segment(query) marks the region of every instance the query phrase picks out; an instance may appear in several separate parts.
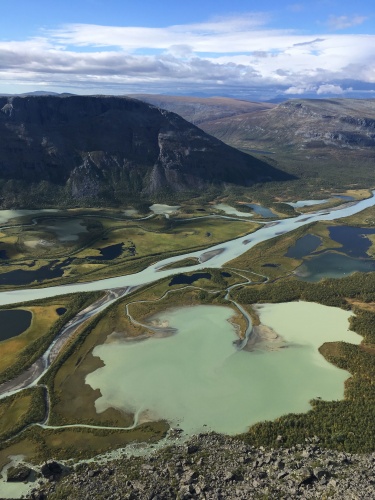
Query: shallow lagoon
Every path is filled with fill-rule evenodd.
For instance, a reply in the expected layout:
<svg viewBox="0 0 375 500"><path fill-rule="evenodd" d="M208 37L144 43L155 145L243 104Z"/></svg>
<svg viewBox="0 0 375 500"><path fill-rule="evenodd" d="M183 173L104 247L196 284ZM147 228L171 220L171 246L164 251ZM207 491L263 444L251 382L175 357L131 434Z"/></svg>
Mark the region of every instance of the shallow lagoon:
<svg viewBox="0 0 375 500"><path fill-rule="evenodd" d="M261 216L265 218L271 218L276 217L276 214L270 209L261 205L252 203L253 204L244 204L247 206L253 209L254 213Z"/></svg>
<svg viewBox="0 0 375 500"><path fill-rule="evenodd" d="M359 259L335 252L326 252L304 261L304 263L295 270L296 275L302 280L312 282L316 282L324 278L341 278L349 275L355 272L371 272L375 271L375 260L367 259Z"/></svg>
<svg viewBox="0 0 375 500"><path fill-rule="evenodd" d="M17 336L27 330L31 324L32 318L32 313L29 311L21 309L14 309L12 310L0 310L0 322L1 326L0 333L0 341L8 340L13 337Z"/></svg>
<svg viewBox="0 0 375 500"><path fill-rule="evenodd" d="M327 203L335 199L339 199L343 201L343 202L352 201L354 200L354 196L342 195L337 194L328 199L303 200L302 200L295 202L283 202L295 208L309 207L310 206L319 205Z"/></svg>
<svg viewBox="0 0 375 500"><path fill-rule="evenodd" d="M13 219L25 216L34 215L39 214L37 215L41 215L49 213L55 213L59 211L58 209L46 209L32 210L28 210L24 209L26 210L0 210L0 224L4 224Z"/></svg>
<svg viewBox="0 0 375 500"><path fill-rule="evenodd" d="M275 237L281 232L285 233L302 226L318 220L327 221L349 216L357 213L375 204L374 191L373 196L351 205L339 208L311 213L307 218L305 213L296 217L282 220L267 224L251 235L250 242L248 235L225 242L225 248L221 242L203 251L193 251L181 256L170 257L154 263L142 271L130 275L104 279L90 282L33 289L0 292L0 305L11 304L34 299L51 297L61 294L66 294L74 292L101 290L130 286L135 286L152 282L179 272L189 272L202 269L207 267L207 263L201 259L202 255L209 253L214 256L210 259L210 267L220 267L242 254L259 243ZM199 264L178 269L161 269L184 258L199 258Z"/></svg>
<svg viewBox="0 0 375 500"><path fill-rule="evenodd" d="M113 341L95 348L94 355L100 357L105 366L88 375L85 380L92 388L99 389L102 395L95 403L99 413L112 406L136 414L145 412L153 419L163 418L191 433L209 430L231 434L243 432L251 424L266 419L273 419L286 413L307 411L310 407L309 400L318 397L328 400L343 398L344 382L350 374L328 363L319 353L317 349L323 342L342 340L357 344L362 340L357 334L348 331L349 312L312 303L294 302L293 303L264 305L259 308L262 323L275 329L287 343L288 347L275 351L238 351L234 343L237 337L234 328L228 321L234 312L228 307L204 306L185 307L167 311L158 315L158 319L179 330L176 334L162 338L151 338L145 341Z"/></svg>
<svg viewBox="0 0 375 500"><path fill-rule="evenodd" d="M300 259L308 255L316 250L320 246L321 242L321 238L312 234L306 234L297 240L293 246L289 248L285 256L292 258Z"/></svg>
<svg viewBox="0 0 375 500"><path fill-rule="evenodd" d="M237 210L233 207L224 203L221 203L213 205L213 208L224 211L227 215L231 215L239 217L253 217L254 215L253 213L241 212Z"/></svg>
<svg viewBox="0 0 375 500"><path fill-rule="evenodd" d="M154 214L159 215L164 215L167 217L172 214L176 213L180 207L181 206L172 206L164 204L154 204L149 207L149 208Z"/></svg>
<svg viewBox="0 0 375 500"><path fill-rule="evenodd" d="M331 239L341 244L343 246L338 251L343 252L353 257L366 258L368 257L368 251L372 244L371 240L365 236L375 234L375 228L366 228L347 226L331 226L329 229Z"/></svg>
<svg viewBox="0 0 375 500"><path fill-rule="evenodd" d="M55 233L59 241L63 242L76 241L79 239L79 234L87 232L87 229L83 220L81 219L73 219L57 219L45 220L44 222L46 229L51 231Z"/></svg>

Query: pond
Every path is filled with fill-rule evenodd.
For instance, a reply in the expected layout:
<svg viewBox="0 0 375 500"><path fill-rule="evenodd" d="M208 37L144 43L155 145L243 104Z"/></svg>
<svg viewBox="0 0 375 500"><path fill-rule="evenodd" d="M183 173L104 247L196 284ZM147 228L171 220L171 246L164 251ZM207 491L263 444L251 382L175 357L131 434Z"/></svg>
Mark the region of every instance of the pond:
<svg viewBox="0 0 375 500"><path fill-rule="evenodd" d="M169 215L170 215L176 212L177 212L180 207L181 206L171 206L164 204L154 204L149 207L149 208L154 214L165 215L168 219Z"/></svg>
<svg viewBox="0 0 375 500"><path fill-rule="evenodd" d="M60 277L62 277L64 273L64 268L68 266L72 262L73 258L69 258L61 263L57 264L58 260L51 261L50 263L35 270L30 270L18 269L6 272L0 274L0 285L12 285L16 286L25 285L29 285L35 281L40 282Z"/></svg>
<svg viewBox="0 0 375 500"><path fill-rule="evenodd" d="M231 308L219 306L197 306L172 309L157 315L158 320L177 330L177 334L141 341L114 340L94 348L93 354L103 360L104 366L86 376L86 383L102 394L95 403L98 414L112 407L139 415L140 421L146 419L167 419L173 426L179 425L189 434L210 430L230 434L243 433L250 424L267 419L273 419L286 413L307 411L310 407L309 400L320 397L326 400L343 398L344 381L349 377L348 373L327 362L318 352L318 348L323 342L341 340L358 344L362 338L348 330L349 312L312 303L296 302L284 304L263 305L259 311L261 322L275 330L282 336L288 347L277 351L247 352L236 348L235 342L237 338L234 327L228 321L234 313Z"/></svg>
<svg viewBox="0 0 375 500"><path fill-rule="evenodd" d="M324 278L341 278L349 275L355 272L370 272L375 271L375 261L370 259L359 259L335 252L326 252L303 261L305 262L295 270L297 276L304 281L316 282Z"/></svg>
<svg viewBox="0 0 375 500"><path fill-rule="evenodd" d="M110 245L106 247L104 247L99 249L101 255L99 256L91 256L87 257L87 260L104 261L112 260L118 257L122 254L124 243L119 243L117 244Z"/></svg>
<svg viewBox="0 0 375 500"><path fill-rule="evenodd" d="M285 255L286 257L300 259L308 255L313 252L319 247L321 243L321 239L316 236L311 234L307 234L297 240L293 246L289 248Z"/></svg>
<svg viewBox="0 0 375 500"><path fill-rule="evenodd" d="M340 199L343 201L353 201L354 197L353 196L343 195L334 195L333 197L326 199L305 200L301 200L296 202L283 202L293 207L294 208L300 208L310 206L318 205L327 203L336 198Z"/></svg>
<svg viewBox="0 0 375 500"><path fill-rule="evenodd" d="M77 241L80 234L88 232L84 222L82 219L73 219L55 219L45 220L41 223L45 228L46 230L54 232L60 242L64 242Z"/></svg>
<svg viewBox="0 0 375 500"><path fill-rule="evenodd" d="M0 331L0 341L8 340L13 337L17 336L27 330L31 324L32 318L32 313L29 311L21 309L12 309L10 310L0 310L0 322L1 326Z"/></svg>
<svg viewBox="0 0 375 500"><path fill-rule="evenodd" d="M269 218L276 217L277 215L270 209L261 205L252 203L253 204L246 204L246 206L247 206L253 209L253 210L256 214L262 216L260 217Z"/></svg>
<svg viewBox="0 0 375 500"><path fill-rule="evenodd" d="M300 208L310 206L318 205L328 203L329 199L320 199L316 200L302 200L295 202L283 202L293 207L294 208Z"/></svg>
<svg viewBox="0 0 375 500"><path fill-rule="evenodd" d="M206 279L210 280L211 278L211 274L209 273L194 273L196 274L189 275L183 274L179 274L173 277L169 284L169 286L171 286L181 284L185 284L189 285L200 279Z"/></svg>
<svg viewBox="0 0 375 500"><path fill-rule="evenodd" d="M367 252L373 243L365 236L375 234L375 228L366 228L347 226L331 226L329 229L331 239L341 244L342 248L337 249L341 252L344 252L352 257L367 258L369 257Z"/></svg>
<svg viewBox="0 0 375 500"><path fill-rule="evenodd" d="M48 213L55 213L59 211L58 209L40 209L38 210L0 210L0 224L4 224L6 223L10 220L25 216L40 214L40 215Z"/></svg>
<svg viewBox="0 0 375 500"><path fill-rule="evenodd" d="M217 204L213 205L213 208L224 211L227 215L230 215L240 217L253 217L254 215L253 213L241 212L236 209L233 207L224 203L219 203L221 204Z"/></svg>

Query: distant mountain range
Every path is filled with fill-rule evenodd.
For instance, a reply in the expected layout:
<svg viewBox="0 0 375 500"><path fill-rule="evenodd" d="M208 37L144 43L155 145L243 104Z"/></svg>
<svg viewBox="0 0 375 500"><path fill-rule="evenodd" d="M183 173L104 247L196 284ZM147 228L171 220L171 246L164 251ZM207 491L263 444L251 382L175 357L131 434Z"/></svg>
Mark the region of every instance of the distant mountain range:
<svg viewBox="0 0 375 500"><path fill-rule="evenodd" d="M245 149L249 149L261 146L262 150L271 147L295 148L307 150L321 148L339 148L352 149L373 148L375 144L375 100L333 99L316 99L312 100L298 99L282 103L270 109L257 113L245 113L229 120L225 117L214 120L206 120L203 126L205 130L231 144Z"/></svg>
<svg viewBox="0 0 375 500"><path fill-rule="evenodd" d="M231 148L175 114L131 98L107 96L27 95L0 98L0 206L5 207L98 204L123 204L143 196L152 198L163 193L189 193L202 191L213 185L223 187L226 183L250 187L254 183L275 180L286 180L292 177L273 167L267 162Z"/></svg>
<svg viewBox="0 0 375 500"><path fill-rule="evenodd" d="M239 115L271 109L276 106L274 104L241 100L231 98L219 97L202 98L196 97L163 95L143 94L135 94L130 96L161 108L178 114L188 121L196 125L200 125L213 120L228 118Z"/></svg>
<svg viewBox="0 0 375 500"><path fill-rule="evenodd" d="M235 148L252 153L259 152L259 157L273 159L277 167L307 181L309 186L316 185L322 187L325 180L326 187L332 186L337 187L374 186L375 136L375 99L293 99L276 105L268 103L253 103L231 99L199 99L182 97L156 96L147 95L144 99L176 112L195 123L203 130Z"/></svg>

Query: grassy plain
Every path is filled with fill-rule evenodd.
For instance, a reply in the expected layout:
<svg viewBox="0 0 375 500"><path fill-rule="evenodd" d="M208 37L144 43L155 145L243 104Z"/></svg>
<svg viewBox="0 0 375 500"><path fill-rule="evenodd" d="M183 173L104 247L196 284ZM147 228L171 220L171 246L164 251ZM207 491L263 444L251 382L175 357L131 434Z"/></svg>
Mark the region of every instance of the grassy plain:
<svg viewBox="0 0 375 500"><path fill-rule="evenodd" d="M360 226L367 227L371 227L375 226L375 206L366 209L358 213L343 219L339 222L348 225Z"/></svg>
<svg viewBox="0 0 375 500"><path fill-rule="evenodd" d="M277 445L277 434L288 434L287 445L299 442L312 433L320 436L324 445L353 451L375 449L375 437L369 427L372 416L371 409L374 380L374 340L365 328L372 330L375 323L373 283L364 283L356 275L351 280L332 280L314 285L299 282L290 275L302 260L285 257L285 253L302 236L309 233L321 237L320 250L341 247L329 238L328 226L334 222L312 224L258 245L242 256L232 261L222 270L231 273L231 277L223 277L220 270L209 270L212 279L199 279L190 286L180 285L169 286L170 278L148 285L119 301L78 330L44 378L50 393L50 425L84 424L113 427L127 427L133 423L133 416L115 408L109 409L100 414L96 414L95 401L101 394L85 383L85 376L103 365L101 360L93 355L94 346L117 339L135 338L153 334L148 328L133 324L126 315L126 303L135 320L146 324L159 312L172 307L200 304L230 305L224 298L226 287L245 281L243 277L234 273L232 268L242 269L241 273L253 280L265 275L271 278L269 284L243 285L231 292L231 296L247 310L255 324L260 322L251 305L259 301L312 300L348 308L355 307L362 322L352 325L355 330L364 335L365 341L361 346L349 347L339 343L322 345L321 352L331 362L350 371L354 377L346 384L345 401L331 403L314 401L312 410L306 414L285 416L275 422L258 424L241 438L257 444ZM102 218L99 224L89 219L99 233L82 248L82 241L69 244L78 263L67 268L66 276L76 280L91 279L124 273L127 268L133 270L173 253L184 253L191 248L204 247L254 231L258 227L250 221L233 221L201 217L197 220L166 219L160 215L142 222L129 220L125 222ZM83 458L124 445L135 440L157 440L165 433L168 426L165 422L152 422L128 431L100 430L77 428L43 429L33 425L13 441L2 445L0 464L7 460L6 456L20 451L32 460L38 461L54 456L58 458ZM36 318L28 331L17 338L0 344L9 345L4 351L4 358L9 367L20 362L15 344L9 342L25 336L25 349L33 350L33 342L49 339L51 330L61 318L55 317L57 307L65 307L72 312L74 304L67 298L58 297L42 304L26 305ZM7 398L11 410L0 426L0 437L15 432L11 422L16 422L20 430L34 406L31 394L24 390L14 401ZM100 256L99 248L124 242L124 254L110 262L84 261L88 257ZM375 208L339 222L372 226L375 222ZM234 309L235 315L233 321L242 332L245 327L244 317ZM358 433L367 433L370 442L366 445L358 437ZM349 425L359 426L353 439L349 431ZM44 399L35 405L40 413L44 410ZM22 245L29 239L23 234L22 244L15 250L24 251ZM191 260L182 259L178 265L194 264ZM136 256L125 249L135 246ZM279 267L262 267L266 263L275 264ZM40 263L48 261L41 254ZM331 415L335 415L336 425Z"/></svg>
<svg viewBox="0 0 375 500"><path fill-rule="evenodd" d="M80 423L121 427L129 427L133 422L133 416L114 409L109 409L98 415L95 408L95 402L100 395L100 391L94 390L84 382L86 375L103 366L101 360L92 354L94 347L105 342L108 336L115 331L121 332L126 331L127 335L137 336L144 332L142 328L132 325L125 315L124 308L116 304L116 307L110 307L100 318L96 318L88 325L79 331L76 336L70 343L45 378L50 392L50 410L49 425L60 425Z"/></svg>
<svg viewBox="0 0 375 500"><path fill-rule="evenodd" d="M7 398L0 400L0 442L15 435L23 429L29 424L42 421L45 415L45 389L41 387L35 387L21 392Z"/></svg>
<svg viewBox="0 0 375 500"><path fill-rule="evenodd" d="M299 259L286 256L288 249L294 246L298 239L308 234L316 235L321 239L321 243L315 251L303 258L308 259L317 252L321 252L329 249L340 252L341 244L331 239L329 235L329 228L337 224L333 221L327 222L317 222L299 228L284 235L281 235L259 244L240 256L226 264L229 267L251 271L261 274L266 275L271 279L277 279L290 275L302 263L303 259ZM361 224L361 220L367 220L369 215L362 215L363 219L355 217L341 220L339 225L342 225L344 220L347 225L361 225L366 226L366 224ZM372 245L367 253L371 254L374 252L374 246ZM375 237L371 235L367 237L375 244Z"/></svg>
<svg viewBox="0 0 375 500"><path fill-rule="evenodd" d="M48 284L61 284L79 281L95 280L139 271L157 260L189 251L197 250L253 232L259 227L256 223L244 220L232 220L201 217L192 219L172 218L167 219L160 215L144 220L118 219L87 217L79 217L84 223L85 232L79 234L76 241L60 241L48 225L43 223L30 226L19 226L1 230L4 237L0 238L0 250L5 251L7 256L2 267L0 277L5 280L1 287L5 289L18 287L16 278L7 277L8 272L20 270L38 272L44 266L48 266L52 269L62 265L63 276L54 278L45 278L43 282L31 281L25 286L44 286ZM123 244L120 255L103 260L100 249ZM66 217L62 219L66 224ZM68 254L70 259L65 258Z"/></svg>
<svg viewBox="0 0 375 500"><path fill-rule="evenodd" d="M71 459L75 460L92 458L99 454L114 450L125 446L131 443L154 443L163 438L168 428L167 424L163 421L142 424L133 430L106 430L82 428L71 428L55 430L42 428L38 426L34 426L26 430L16 439L0 445L0 468L10 462L9 457L13 455L24 455L26 460L37 464L41 463L53 457L58 460L66 460Z"/></svg>
<svg viewBox="0 0 375 500"><path fill-rule="evenodd" d="M15 377L26 369L43 354L55 337L69 320L82 309L102 295L100 292L98 293L91 293L59 296L49 299L42 300L29 303L21 308L32 312L32 321L30 327L24 332L17 336L7 340L0 342L0 353L2 357L2 365L0 371L0 383ZM57 314L56 309L61 307L65 308L66 312L61 316ZM18 309L17 305L13 306L3 306L3 309Z"/></svg>
<svg viewBox="0 0 375 500"><path fill-rule="evenodd" d="M30 327L25 331L19 335L10 339L0 342L0 352L2 361L0 369L0 376L18 361L23 354L24 350L37 340L46 335L52 326L60 317L55 310L60 307L67 307L69 300L61 298L52 304L44 306L34 306L24 307L21 309L30 311L32 314L32 321Z"/></svg>

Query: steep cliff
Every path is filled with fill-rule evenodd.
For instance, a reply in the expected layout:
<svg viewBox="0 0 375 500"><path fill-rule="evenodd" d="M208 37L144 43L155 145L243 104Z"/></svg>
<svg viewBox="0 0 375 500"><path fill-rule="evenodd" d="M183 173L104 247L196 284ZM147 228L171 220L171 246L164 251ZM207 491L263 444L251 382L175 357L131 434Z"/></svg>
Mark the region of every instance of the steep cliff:
<svg viewBox="0 0 375 500"><path fill-rule="evenodd" d="M221 186L227 183L249 186L257 182L288 179L287 175L262 161L240 152L215 139L177 115L133 99L108 96L26 96L0 98L0 203L1 207L40 205L69 205L89 203L111 203L120 204L140 196L153 197L161 193L201 191L211 185Z"/></svg>

